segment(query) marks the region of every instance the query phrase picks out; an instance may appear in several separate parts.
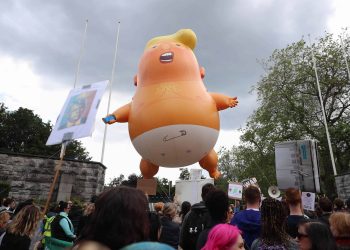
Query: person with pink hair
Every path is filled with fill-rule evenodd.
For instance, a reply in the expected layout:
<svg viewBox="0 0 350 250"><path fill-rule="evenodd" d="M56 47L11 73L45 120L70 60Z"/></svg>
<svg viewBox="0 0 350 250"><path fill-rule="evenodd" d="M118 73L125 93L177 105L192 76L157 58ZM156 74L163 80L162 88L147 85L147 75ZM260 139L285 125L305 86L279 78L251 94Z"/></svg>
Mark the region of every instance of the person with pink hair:
<svg viewBox="0 0 350 250"><path fill-rule="evenodd" d="M227 224L218 224L210 230L207 241L203 248L200 250L245 250L244 246L244 242L239 230L238 227Z"/></svg>

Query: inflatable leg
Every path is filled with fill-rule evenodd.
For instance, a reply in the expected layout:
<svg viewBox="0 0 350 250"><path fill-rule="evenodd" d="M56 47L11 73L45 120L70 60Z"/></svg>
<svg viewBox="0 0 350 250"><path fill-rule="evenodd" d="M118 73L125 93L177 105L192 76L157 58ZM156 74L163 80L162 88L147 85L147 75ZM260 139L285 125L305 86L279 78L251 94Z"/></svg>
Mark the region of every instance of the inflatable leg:
<svg viewBox="0 0 350 250"><path fill-rule="evenodd" d="M206 169L209 173L210 177L215 178L213 179L218 179L220 176L221 175L217 168L218 158L216 153L213 148L208 154L199 161L200 166L204 169Z"/></svg>
<svg viewBox="0 0 350 250"><path fill-rule="evenodd" d="M143 159L142 159L140 163L140 169L144 179L149 179L153 178L154 175L156 175L159 169L159 166L155 165L152 163Z"/></svg>

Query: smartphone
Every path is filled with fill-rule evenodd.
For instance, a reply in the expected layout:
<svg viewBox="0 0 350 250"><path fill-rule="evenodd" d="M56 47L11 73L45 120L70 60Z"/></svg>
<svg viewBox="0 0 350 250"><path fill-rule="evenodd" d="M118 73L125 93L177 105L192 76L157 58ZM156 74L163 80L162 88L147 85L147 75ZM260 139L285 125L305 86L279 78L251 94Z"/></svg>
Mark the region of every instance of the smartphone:
<svg viewBox="0 0 350 250"><path fill-rule="evenodd" d="M102 118L103 122L105 123L109 123L109 122L117 120L115 119L117 118L113 115L110 115L104 118Z"/></svg>

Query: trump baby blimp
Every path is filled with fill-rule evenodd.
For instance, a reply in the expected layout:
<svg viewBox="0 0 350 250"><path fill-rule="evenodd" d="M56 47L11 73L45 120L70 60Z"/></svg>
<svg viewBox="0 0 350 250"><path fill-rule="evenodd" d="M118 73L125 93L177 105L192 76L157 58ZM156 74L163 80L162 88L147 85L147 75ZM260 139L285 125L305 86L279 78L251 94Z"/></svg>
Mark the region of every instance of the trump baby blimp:
<svg viewBox="0 0 350 250"><path fill-rule="evenodd" d="M199 162L200 166L208 171L211 177L217 179L220 175L217 166L218 158L216 153L213 149L218 138L220 128L219 111L225 109L235 107L238 103L237 98L215 93L209 93L203 83L205 72L204 68L200 67L193 52L197 41L195 33L189 29L182 29L174 34L165 36L155 37L148 42L139 63L137 74L134 79L136 90L131 102L119 108L103 119L105 123L111 124L117 122L128 122L129 134L134 147L141 156L140 169L144 178L148 179L153 177L158 172L159 166L166 167L182 167Z"/></svg>

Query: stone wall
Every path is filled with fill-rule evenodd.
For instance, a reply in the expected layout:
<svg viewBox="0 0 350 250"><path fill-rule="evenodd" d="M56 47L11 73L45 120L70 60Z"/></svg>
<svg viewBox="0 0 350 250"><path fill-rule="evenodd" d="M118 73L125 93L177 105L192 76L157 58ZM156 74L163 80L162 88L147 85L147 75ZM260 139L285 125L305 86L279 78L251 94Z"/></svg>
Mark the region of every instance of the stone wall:
<svg viewBox="0 0 350 250"><path fill-rule="evenodd" d="M46 200L55 174L55 168L59 160L57 159L49 159L46 157L32 156L16 154L8 154L0 153L0 181L10 183L11 189L9 196L13 196L16 200L21 201L31 198L39 200ZM64 160L62 166L58 180L51 201L62 200L67 200L76 197L86 201L90 200L91 197L98 194L103 191L106 166L98 162L70 160Z"/></svg>

